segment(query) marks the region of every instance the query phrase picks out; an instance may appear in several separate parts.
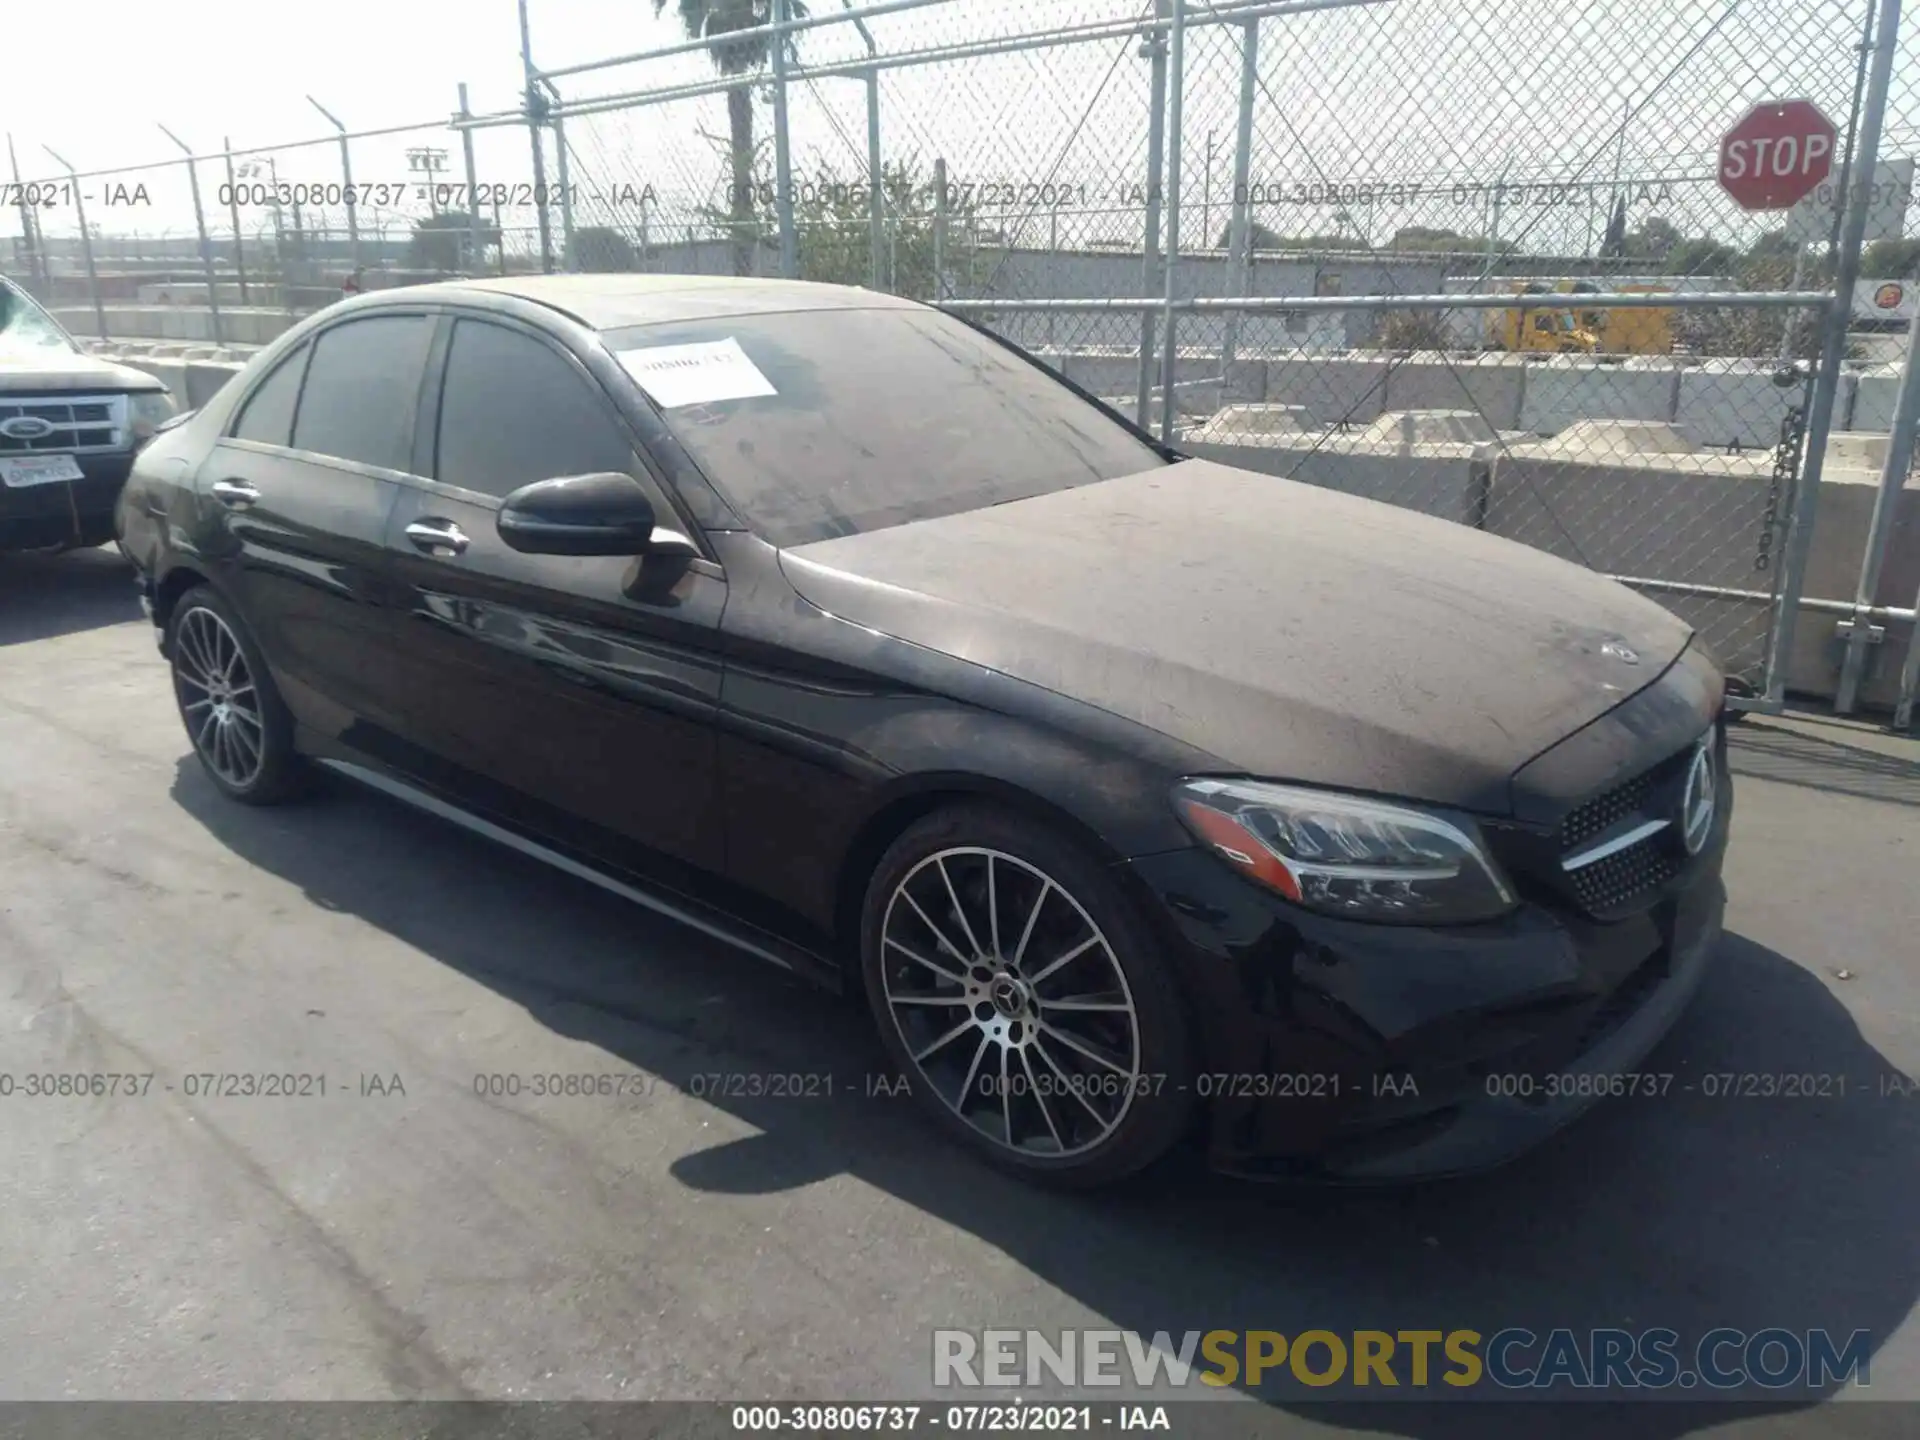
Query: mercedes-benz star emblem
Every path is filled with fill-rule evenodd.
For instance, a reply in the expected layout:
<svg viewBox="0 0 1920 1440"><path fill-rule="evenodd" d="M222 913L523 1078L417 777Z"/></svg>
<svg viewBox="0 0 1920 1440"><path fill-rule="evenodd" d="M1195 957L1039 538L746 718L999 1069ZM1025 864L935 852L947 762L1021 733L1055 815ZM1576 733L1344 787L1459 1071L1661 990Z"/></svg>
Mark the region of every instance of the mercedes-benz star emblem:
<svg viewBox="0 0 1920 1440"><path fill-rule="evenodd" d="M1712 829L1717 807L1717 779L1713 744L1711 734L1697 749L1688 771L1682 798L1680 819L1683 842L1688 855L1698 855L1706 843Z"/></svg>
<svg viewBox="0 0 1920 1440"><path fill-rule="evenodd" d="M0 422L0 434L12 439L21 440L39 439L51 433L56 427L45 419L33 416L15 416Z"/></svg>
<svg viewBox="0 0 1920 1440"><path fill-rule="evenodd" d="M1602 654L1629 665L1636 665L1640 662L1638 653L1622 642L1609 640L1601 645Z"/></svg>

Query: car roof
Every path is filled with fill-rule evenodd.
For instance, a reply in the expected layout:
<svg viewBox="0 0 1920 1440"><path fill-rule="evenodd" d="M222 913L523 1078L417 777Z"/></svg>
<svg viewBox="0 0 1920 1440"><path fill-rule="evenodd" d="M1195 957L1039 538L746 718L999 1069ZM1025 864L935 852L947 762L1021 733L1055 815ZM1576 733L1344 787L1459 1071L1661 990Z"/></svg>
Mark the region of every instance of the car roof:
<svg viewBox="0 0 1920 1440"><path fill-rule="evenodd" d="M854 309L918 309L918 303L864 288L789 280L726 276L612 273L608 274L535 275L457 280L378 293L394 298L436 290L461 291L515 297L556 309L598 332L668 322L773 313Z"/></svg>

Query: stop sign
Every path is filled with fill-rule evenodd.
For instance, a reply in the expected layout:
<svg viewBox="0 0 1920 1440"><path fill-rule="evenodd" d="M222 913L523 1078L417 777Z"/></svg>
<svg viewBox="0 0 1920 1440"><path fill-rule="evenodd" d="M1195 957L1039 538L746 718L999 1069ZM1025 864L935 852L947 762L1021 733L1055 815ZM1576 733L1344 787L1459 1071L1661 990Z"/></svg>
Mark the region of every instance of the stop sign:
<svg viewBox="0 0 1920 1440"><path fill-rule="evenodd" d="M1815 189L1830 173L1837 137L1836 127L1815 104L1805 99L1761 102L1748 110L1723 137L1720 145L1718 177L1723 188L1744 210L1759 211L1788 208Z"/></svg>

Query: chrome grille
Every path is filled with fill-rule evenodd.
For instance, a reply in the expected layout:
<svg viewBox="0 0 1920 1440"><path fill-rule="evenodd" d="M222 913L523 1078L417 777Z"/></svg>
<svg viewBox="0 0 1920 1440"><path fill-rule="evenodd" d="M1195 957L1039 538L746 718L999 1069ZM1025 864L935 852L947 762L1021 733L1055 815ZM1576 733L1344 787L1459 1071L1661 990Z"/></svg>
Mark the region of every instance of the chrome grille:
<svg viewBox="0 0 1920 1440"><path fill-rule="evenodd" d="M1604 915L1665 884L1683 867L1673 823L1677 821L1679 789L1695 749L1690 745L1651 768L1573 809L1562 821L1557 838L1562 861L1625 838L1649 822L1667 821L1667 827L1565 872L1563 882L1575 902L1592 915Z"/></svg>
<svg viewBox="0 0 1920 1440"><path fill-rule="evenodd" d="M1673 851L1670 833L1662 831L1568 874L1568 879L1575 897L1584 909L1601 915L1667 882L1679 871L1680 859Z"/></svg>
<svg viewBox="0 0 1920 1440"><path fill-rule="evenodd" d="M10 419L36 419L51 427L43 435L11 436L0 432L0 455L115 452L127 448L127 397L123 395L77 395L70 397L10 397L0 394L0 430Z"/></svg>
<svg viewBox="0 0 1920 1440"><path fill-rule="evenodd" d="M1570 853L1625 820L1642 813L1652 787L1652 775L1650 771L1582 805L1569 814L1562 823L1560 837L1562 852Z"/></svg>

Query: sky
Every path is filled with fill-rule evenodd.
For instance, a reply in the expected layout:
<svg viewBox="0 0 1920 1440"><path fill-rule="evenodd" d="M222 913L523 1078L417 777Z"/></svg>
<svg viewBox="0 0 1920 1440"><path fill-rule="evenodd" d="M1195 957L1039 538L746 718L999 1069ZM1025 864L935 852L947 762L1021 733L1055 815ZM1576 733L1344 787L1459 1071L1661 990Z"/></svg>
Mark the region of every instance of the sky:
<svg viewBox="0 0 1920 1440"><path fill-rule="evenodd" d="M1710 177L1719 133L1753 100L1806 93L1844 123L1863 0L1388 0L1262 23L1252 174L1261 222L1285 235L1345 231L1381 243L1403 224L1485 233L1498 183L1544 183L1502 203L1500 235L1544 248L1582 250L1598 236L1616 171L1626 175L1634 222L1656 213L1693 232L1744 241L1774 219L1744 217L1720 196ZM28 178L57 174L47 144L83 170L161 160L177 153L159 123L203 150L323 138L329 127L304 97L313 95L355 130L425 121L427 129L354 144L355 182L384 191L362 222L406 226L422 208L406 167L409 146L451 148L445 180L460 180L458 139L443 127L464 80L480 113L517 105L521 74L514 0L339 0L293 8L240 0L176 0L163 10L125 0L83 5L15 5L8 19L9 68L0 113ZM953 179L1037 242L1051 233L1068 245L1138 236L1145 169L1147 70L1134 41L1112 40L886 72L881 87L884 151L924 175L938 156ZM725 102L713 96L574 120L568 128L578 221L636 225L633 198L652 187L649 224L675 229L718 200L725 173ZM1203 26L1189 32L1182 155L1190 242L1215 237L1227 217L1240 60L1239 26ZM883 53L1145 13L1148 0L955 0L871 22ZM534 58L549 67L671 44L681 39L672 6L657 20L650 0L530 0ZM792 88L795 174L857 182L865 164L864 88L856 79L819 77ZM148 203L112 206L94 181L89 219L108 233L190 231L193 214L181 167L116 177L148 188ZM569 98L710 77L705 56L690 55L563 80ZM1887 139L1895 154L1920 149L1920 20L1903 40ZM524 183L530 171L525 129L479 132L480 178ZM328 146L275 153L280 180L338 181L337 149ZM815 66L864 54L862 41L845 25L803 36L800 59ZM211 164L200 175L209 211L224 173ZM43 211L43 229L71 232L72 215ZM269 223L261 209L242 218L254 230Z"/></svg>

